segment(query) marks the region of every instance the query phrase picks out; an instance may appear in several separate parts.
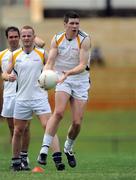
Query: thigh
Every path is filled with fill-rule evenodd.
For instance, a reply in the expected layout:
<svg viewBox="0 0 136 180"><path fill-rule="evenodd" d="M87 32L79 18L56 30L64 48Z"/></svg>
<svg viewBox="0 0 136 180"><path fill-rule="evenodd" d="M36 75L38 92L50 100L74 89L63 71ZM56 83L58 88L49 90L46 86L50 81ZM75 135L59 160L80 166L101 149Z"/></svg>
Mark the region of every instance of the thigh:
<svg viewBox="0 0 136 180"><path fill-rule="evenodd" d="M64 111L71 96L72 91L71 90L71 84L67 79L62 83L61 83L56 86L55 99L55 110L61 112L63 112Z"/></svg>
<svg viewBox="0 0 136 180"><path fill-rule="evenodd" d="M51 116L51 113L48 113L44 114L38 115L38 119L40 120L41 124L44 129L46 128L47 122Z"/></svg>
<svg viewBox="0 0 136 180"><path fill-rule="evenodd" d="M19 130L24 131L25 129L28 125L28 121L27 120L23 121L25 120L15 119L14 120L14 125L16 130Z"/></svg>

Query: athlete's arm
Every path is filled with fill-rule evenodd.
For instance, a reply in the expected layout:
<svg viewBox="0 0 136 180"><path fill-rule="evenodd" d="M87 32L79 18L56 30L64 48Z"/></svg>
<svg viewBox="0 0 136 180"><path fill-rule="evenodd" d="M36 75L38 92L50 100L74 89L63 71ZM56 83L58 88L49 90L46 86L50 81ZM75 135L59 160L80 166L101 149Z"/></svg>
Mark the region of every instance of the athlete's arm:
<svg viewBox="0 0 136 180"><path fill-rule="evenodd" d="M47 62L48 56L48 53L45 49L44 54L44 66Z"/></svg>
<svg viewBox="0 0 136 180"><path fill-rule="evenodd" d="M50 48L47 62L44 68L44 70L47 69L53 69L54 67L56 57L58 53L57 45L54 37L53 40L51 42L51 48Z"/></svg>
<svg viewBox="0 0 136 180"><path fill-rule="evenodd" d="M15 74L12 73L12 71L14 67L13 58L11 57L9 61L9 63L7 69L7 70L2 73L2 78L3 80L12 82L16 80L16 78Z"/></svg>
<svg viewBox="0 0 136 180"><path fill-rule="evenodd" d="M79 65L72 69L67 72L69 74L67 75L72 75L80 73L84 71L85 70L88 63L89 56L90 50L90 45L91 47L90 42L90 38L88 37L86 37L82 43L81 46L80 50L79 54L80 52L79 57L80 61Z"/></svg>
<svg viewBox="0 0 136 180"><path fill-rule="evenodd" d="M91 43L90 38L91 37L87 36L82 43L81 46L79 54L79 58L80 62L79 65L78 65L74 68L68 71L64 72L64 75L60 81L61 82L62 82L68 77L66 76L78 74L84 71L85 70L88 63L89 55L90 55L90 51Z"/></svg>

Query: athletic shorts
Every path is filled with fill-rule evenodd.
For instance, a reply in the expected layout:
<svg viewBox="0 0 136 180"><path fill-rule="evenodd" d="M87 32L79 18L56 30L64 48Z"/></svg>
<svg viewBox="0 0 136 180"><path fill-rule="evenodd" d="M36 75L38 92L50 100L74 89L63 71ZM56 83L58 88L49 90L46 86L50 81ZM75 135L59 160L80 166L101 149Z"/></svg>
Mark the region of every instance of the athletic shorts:
<svg viewBox="0 0 136 180"><path fill-rule="evenodd" d="M4 97L3 100L3 104L2 109L1 116L8 118L12 118L13 116L15 104L15 96L10 96L8 97Z"/></svg>
<svg viewBox="0 0 136 180"><path fill-rule="evenodd" d="M73 97L73 98L81 100L88 100L88 93L90 88L90 84L89 79L85 78L87 79L80 79L82 80L76 79L75 80L73 79L67 78L63 83L57 84L56 89L56 91L62 91L67 93Z"/></svg>
<svg viewBox="0 0 136 180"><path fill-rule="evenodd" d="M14 118L17 119L24 120L28 120L32 119L32 116L34 112L36 115L40 115L44 114L51 113L51 110L49 102L48 103L48 98L42 98L44 99L28 100L16 100L14 112Z"/></svg>

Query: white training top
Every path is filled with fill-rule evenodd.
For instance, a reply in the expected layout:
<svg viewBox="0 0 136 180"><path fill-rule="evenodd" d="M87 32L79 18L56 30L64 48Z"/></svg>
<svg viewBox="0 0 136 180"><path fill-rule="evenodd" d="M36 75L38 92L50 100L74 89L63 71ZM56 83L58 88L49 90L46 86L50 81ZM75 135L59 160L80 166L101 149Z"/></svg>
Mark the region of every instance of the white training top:
<svg viewBox="0 0 136 180"><path fill-rule="evenodd" d="M44 66L45 61L44 57L44 53L45 53L44 49L35 47L32 51L28 54L21 48L13 53L14 70L17 75L17 90L16 99L19 100L32 100L44 98L47 96L47 92L40 88L38 81L38 79L41 73Z"/></svg>
<svg viewBox="0 0 136 180"><path fill-rule="evenodd" d="M6 49L0 52L0 64L2 71L3 72L7 70L8 62L9 64L9 59L11 58L12 54L12 52L8 49ZM16 81L13 82L5 81L4 80L4 84L3 97L15 96L16 94Z"/></svg>
<svg viewBox="0 0 136 180"><path fill-rule="evenodd" d="M66 39L66 37L65 32L62 32L55 35L55 38L58 49L58 53L57 57L55 61L55 70L59 72L67 71L74 68L75 67L79 64L80 58L79 60L80 48L83 41L83 40L89 35L84 32L79 30L78 34L74 39L70 40ZM87 77L88 78L89 74L86 70L83 72L75 75L71 75L67 78L78 78L83 79Z"/></svg>

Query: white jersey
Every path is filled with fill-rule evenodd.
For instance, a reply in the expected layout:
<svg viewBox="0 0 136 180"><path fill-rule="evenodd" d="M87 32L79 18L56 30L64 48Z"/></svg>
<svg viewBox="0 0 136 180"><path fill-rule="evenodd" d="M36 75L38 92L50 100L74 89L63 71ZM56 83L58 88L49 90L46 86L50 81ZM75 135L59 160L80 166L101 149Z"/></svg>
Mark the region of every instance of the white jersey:
<svg viewBox="0 0 136 180"><path fill-rule="evenodd" d="M44 49L38 48L36 47L28 54L22 50L24 49L21 48L13 53L14 70L17 76L17 90L16 99L19 100L33 100L45 98L46 95L47 97L47 92L40 88L38 81L38 79L41 73L44 66L45 61L44 57L44 53L45 53Z"/></svg>
<svg viewBox="0 0 136 180"><path fill-rule="evenodd" d="M59 72L67 71L74 68L78 65L79 65L79 61L80 61L79 57L80 53L80 48L83 41L83 40L89 35L82 31L79 31L77 36L75 38L71 40L67 40L66 37L65 32L62 32L55 35L55 38L58 49L58 53L57 57L55 61L55 70ZM78 78L83 79L87 77L87 78L89 77L89 73L85 70L84 72L75 75L71 75L67 77L70 78Z"/></svg>
<svg viewBox="0 0 136 180"><path fill-rule="evenodd" d="M2 71L3 72L7 70L8 62L9 64L9 59L11 58L12 54L12 52L8 49L6 49L0 52L0 64ZM4 84L3 97L15 96L16 92L16 81L12 82L6 81L4 81Z"/></svg>

